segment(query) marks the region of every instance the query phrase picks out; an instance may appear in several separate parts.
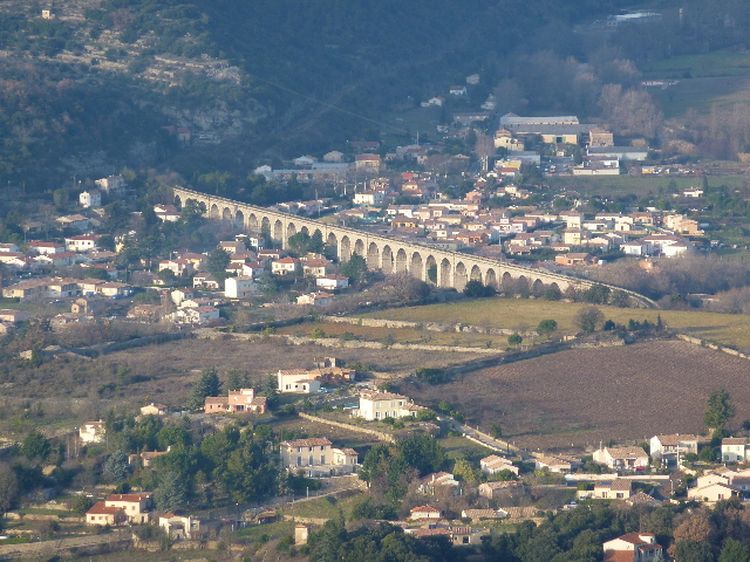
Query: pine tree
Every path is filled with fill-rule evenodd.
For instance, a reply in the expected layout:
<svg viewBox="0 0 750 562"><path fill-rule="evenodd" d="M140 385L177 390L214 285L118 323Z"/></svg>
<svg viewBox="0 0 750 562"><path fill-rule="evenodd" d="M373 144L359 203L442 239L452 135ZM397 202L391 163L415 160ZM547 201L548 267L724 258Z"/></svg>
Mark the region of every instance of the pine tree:
<svg viewBox="0 0 750 562"><path fill-rule="evenodd" d="M221 384L215 369L207 369L202 372L200 380L194 385L191 397L190 406L194 410L202 407L206 397L213 396L219 396Z"/></svg>

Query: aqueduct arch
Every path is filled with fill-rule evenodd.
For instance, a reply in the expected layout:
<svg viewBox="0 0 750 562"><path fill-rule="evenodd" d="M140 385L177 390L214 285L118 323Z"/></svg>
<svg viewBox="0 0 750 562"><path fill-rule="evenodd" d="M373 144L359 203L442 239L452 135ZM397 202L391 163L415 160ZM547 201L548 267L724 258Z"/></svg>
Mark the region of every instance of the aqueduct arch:
<svg viewBox="0 0 750 562"><path fill-rule="evenodd" d="M335 252L340 261L348 261L354 252L366 259L370 269L380 269L385 273L408 273L427 282L436 272L436 285L462 290L468 280L475 280L503 291L528 294L546 291L553 286L562 292L572 286L578 289L591 288L593 282L535 268L526 267L494 259L431 247L418 242L408 242L373 233L364 233L355 229L325 223L309 218L285 213L179 187L173 187L173 198L176 206L183 207L194 201L205 215L212 219L231 221L251 231L261 233L286 247L289 237L298 232L319 232L331 252ZM641 295L609 285L611 290L622 290L643 306L655 306L654 302Z"/></svg>

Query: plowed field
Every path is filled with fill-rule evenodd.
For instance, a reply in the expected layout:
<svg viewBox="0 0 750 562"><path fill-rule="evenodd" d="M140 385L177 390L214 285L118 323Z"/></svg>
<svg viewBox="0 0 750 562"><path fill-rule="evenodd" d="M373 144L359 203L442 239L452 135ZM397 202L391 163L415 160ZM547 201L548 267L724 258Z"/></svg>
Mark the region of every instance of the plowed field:
<svg viewBox="0 0 750 562"><path fill-rule="evenodd" d="M733 424L738 425L750 416L750 361L745 360L677 341L656 341L621 347L571 350L510 364L467 373L449 384L436 386L422 385L404 388L417 402L435 404L444 399L459 407L472 425L477 423L487 431L493 423L499 423L506 438L525 447L561 447L595 445L601 440L640 440L658 433L702 431L705 401L712 391L724 387L730 392L737 411Z"/></svg>

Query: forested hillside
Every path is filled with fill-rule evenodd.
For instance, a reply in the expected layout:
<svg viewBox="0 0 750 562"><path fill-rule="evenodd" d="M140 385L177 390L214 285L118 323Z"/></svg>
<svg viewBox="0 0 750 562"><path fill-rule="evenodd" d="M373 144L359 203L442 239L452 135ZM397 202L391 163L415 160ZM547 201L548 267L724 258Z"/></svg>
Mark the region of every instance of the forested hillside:
<svg viewBox="0 0 750 562"><path fill-rule="evenodd" d="M535 48L565 39L560 34L543 31L550 26L562 28L579 18L607 12L621 2L585 2L498 0L383 2L361 4L341 1L254 0L246 3L235 0L76 0L57 6L53 20L41 19L41 3L10 1L0 7L0 24L4 71L0 81L0 133L0 174L11 184L25 183L30 190L51 188L71 176L106 172L116 166L168 166L190 176L197 169L247 169L257 157L326 146L346 138L372 135L379 126L377 115L397 103L413 102L437 84L445 85L471 71L487 70L488 86L504 56L527 43ZM202 134L205 142L179 148L168 127L187 126L195 138Z"/></svg>
<svg viewBox="0 0 750 562"><path fill-rule="evenodd" d="M631 4L622 0L464 0L384 0L364 3L336 0L72 0L54 5L52 19L41 18L42 2L8 0L0 5L0 51L4 70L0 79L0 172L3 184L34 190L51 189L72 178L108 172L123 166L168 168L191 178L211 170L225 170L241 178L258 163L309 151L324 151L353 138L374 138L384 130L411 140L410 133L383 116L393 109L411 106L478 71L483 81L471 94L477 99L500 87L500 110L579 112L582 116L599 115L601 87L611 82L625 85L639 75L632 63L691 50L702 51L745 44L750 16L747 3L736 0L715 1L709 18L698 0L654 3L660 9L684 8L680 19L661 22L654 32L634 33L630 30L603 35L590 32L591 24ZM179 141L178 127L188 131L190 142Z"/></svg>

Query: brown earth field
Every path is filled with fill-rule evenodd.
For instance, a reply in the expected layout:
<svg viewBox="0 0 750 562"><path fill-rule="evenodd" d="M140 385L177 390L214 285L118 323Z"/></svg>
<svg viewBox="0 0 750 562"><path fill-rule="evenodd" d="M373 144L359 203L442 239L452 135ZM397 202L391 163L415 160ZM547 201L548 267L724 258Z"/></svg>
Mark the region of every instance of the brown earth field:
<svg viewBox="0 0 750 562"><path fill-rule="evenodd" d="M556 448L596 446L600 440L640 441L657 433L702 432L705 404L710 393L723 387L729 391L737 412L730 425L737 428L750 414L750 361L678 341L671 340L638 343L629 346L570 350L523 361L466 373L448 384L433 386L422 384L401 387L402 391L420 403L433 406L443 399L449 401L467 417L467 422L488 431L493 423L500 423L504 437L520 446L531 448Z"/></svg>

